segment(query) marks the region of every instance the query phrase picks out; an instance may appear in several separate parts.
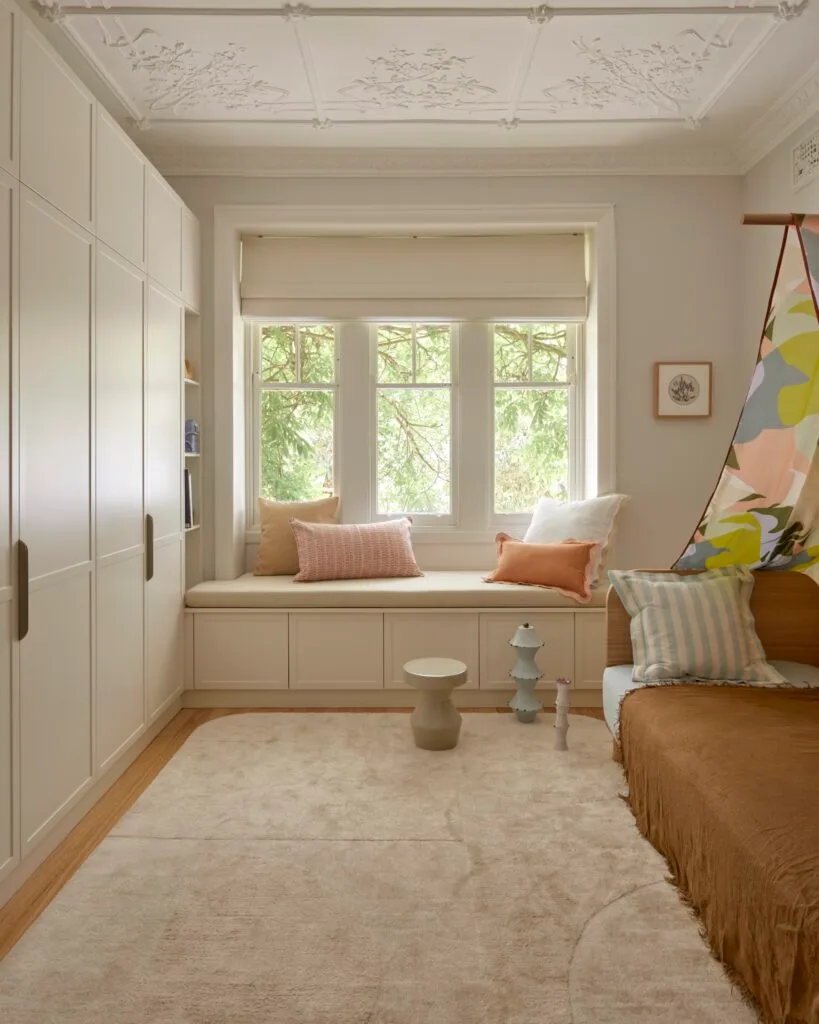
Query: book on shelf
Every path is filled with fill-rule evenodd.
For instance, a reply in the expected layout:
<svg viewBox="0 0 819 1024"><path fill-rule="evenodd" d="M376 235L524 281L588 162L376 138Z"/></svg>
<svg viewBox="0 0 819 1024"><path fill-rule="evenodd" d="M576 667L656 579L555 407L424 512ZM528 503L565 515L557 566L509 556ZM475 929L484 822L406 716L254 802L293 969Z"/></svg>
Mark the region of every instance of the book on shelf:
<svg viewBox="0 0 819 1024"><path fill-rule="evenodd" d="M183 472L184 494L184 521L186 530L194 525L193 518L193 500L192 479L190 471L184 468Z"/></svg>

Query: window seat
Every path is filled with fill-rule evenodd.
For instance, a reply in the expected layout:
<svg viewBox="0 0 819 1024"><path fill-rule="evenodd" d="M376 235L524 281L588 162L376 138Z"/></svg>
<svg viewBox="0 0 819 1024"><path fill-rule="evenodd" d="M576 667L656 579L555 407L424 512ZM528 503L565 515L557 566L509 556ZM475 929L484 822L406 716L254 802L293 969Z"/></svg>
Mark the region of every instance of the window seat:
<svg viewBox="0 0 819 1024"><path fill-rule="evenodd" d="M292 576L257 576L246 574L234 580L203 582L187 591L186 603L189 608L447 608L562 608L580 611L587 608L604 608L608 586L596 587L590 604L583 605L552 590L529 586L484 583L481 571L427 571L423 577L332 581L294 584Z"/></svg>

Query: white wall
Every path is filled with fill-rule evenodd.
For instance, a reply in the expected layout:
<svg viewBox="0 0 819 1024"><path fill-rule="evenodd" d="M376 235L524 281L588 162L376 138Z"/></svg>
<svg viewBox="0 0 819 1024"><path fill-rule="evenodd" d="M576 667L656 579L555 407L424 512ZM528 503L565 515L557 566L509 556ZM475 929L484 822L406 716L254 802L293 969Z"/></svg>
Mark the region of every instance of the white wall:
<svg viewBox="0 0 819 1024"><path fill-rule="evenodd" d="M739 257L742 180L731 177L576 177L568 178L386 178L290 179L178 177L169 179L202 223L204 292L203 369L206 385L212 385L212 302L208 282L213 280L213 208L217 205L361 205L554 204L614 203L617 245L617 411L616 488L634 497L621 516L616 559L620 565L664 567L674 560L688 540L709 497L726 454L749 379L735 370L743 342L740 327L742 281ZM653 415L653 364L655 360L711 360L714 365L714 415L703 421L656 420ZM208 449L209 416L203 412L203 450ZM213 478L213 467L206 465L205 487Z"/></svg>
<svg viewBox="0 0 819 1024"><path fill-rule="evenodd" d="M750 213L771 213L782 212L819 213L819 178L797 191L793 190L791 183L792 147L819 128L819 114L780 145L746 175L743 188L743 210ZM744 293L744 332L748 350L753 349L760 339L782 237L783 229L774 227L745 227L742 238Z"/></svg>

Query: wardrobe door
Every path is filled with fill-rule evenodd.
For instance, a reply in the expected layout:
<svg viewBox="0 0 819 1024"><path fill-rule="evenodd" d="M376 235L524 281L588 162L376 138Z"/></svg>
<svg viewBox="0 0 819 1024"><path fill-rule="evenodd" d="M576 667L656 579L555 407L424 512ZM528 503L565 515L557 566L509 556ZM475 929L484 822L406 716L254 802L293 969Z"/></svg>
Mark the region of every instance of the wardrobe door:
<svg viewBox="0 0 819 1024"><path fill-rule="evenodd" d="M19 69L19 52L17 44L18 27L20 15L16 7L8 0L0 0L0 168L15 174L17 170L17 104L19 93L18 77Z"/></svg>
<svg viewBox="0 0 819 1024"><path fill-rule="evenodd" d="M28 632L19 647L21 760L21 817L23 854L39 838L91 779L91 671L92 573L90 449L92 237L26 188L20 189L20 298L19 325L20 537L28 551L28 587L21 586L20 601L28 594Z"/></svg>
<svg viewBox="0 0 819 1024"><path fill-rule="evenodd" d="M96 688L96 765L103 769L109 760L142 729L145 718L144 659L143 412L143 344L144 276L115 254L101 246L97 250L95 294L96 449L97 659Z"/></svg>
<svg viewBox="0 0 819 1024"><path fill-rule="evenodd" d="M15 778L14 759L16 744L12 729L13 711L11 660L13 593L12 579L11 542L10 375L13 324L12 313L13 238L15 233L16 188L12 180L0 172L0 879L12 868L15 862L14 809L13 787Z"/></svg>
<svg viewBox="0 0 819 1024"><path fill-rule="evenodd" d="M20 156L20 180L82 226L91 229L93 211L92 176L92 151L94 108L93 98L36 29L25 24L22 30L21 59Z"/></svg>
<svg viewBox="0 0 819 1024"><path fill-rule="evenodd" d="M148 709L149 719L156 717L183 687L182 660L183 553L184 535L182 528L182 308L180 302L148 282L146 350L146 411L145 450L146 512L150 518L146 594Z"/></svg>

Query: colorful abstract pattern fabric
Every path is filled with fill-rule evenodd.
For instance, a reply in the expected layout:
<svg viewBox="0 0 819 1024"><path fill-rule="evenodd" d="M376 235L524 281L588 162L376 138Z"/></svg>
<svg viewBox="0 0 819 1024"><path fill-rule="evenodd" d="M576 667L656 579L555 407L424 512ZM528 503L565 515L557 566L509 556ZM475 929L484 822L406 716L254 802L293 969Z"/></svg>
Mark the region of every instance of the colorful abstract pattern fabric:
<svg viewBox="0 0 819 1024"><path fill-rule="evenodd" d="M722 474L697 530L674 568L699 569L741 564L752 568L805 571L819 580L819 310L819 216L800 216L785 230L776 275L754 375Z"/></svg>

